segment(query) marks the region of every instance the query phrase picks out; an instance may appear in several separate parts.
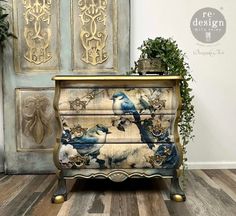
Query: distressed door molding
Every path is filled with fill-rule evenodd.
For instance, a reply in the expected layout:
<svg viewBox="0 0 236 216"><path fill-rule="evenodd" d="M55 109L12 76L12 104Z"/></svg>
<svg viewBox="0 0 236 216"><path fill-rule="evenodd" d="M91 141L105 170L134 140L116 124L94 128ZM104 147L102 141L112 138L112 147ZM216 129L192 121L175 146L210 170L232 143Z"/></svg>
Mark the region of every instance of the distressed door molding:
<svg viewBox="0 0 236 216"><path fill-rule="evenodd" d="M13 0L14 18L14 31L17 35L18 39L14 41L14 63L16 72L41 71L49 70L54 71L59 69L60 63L60 47L59 20L60 0Z"/></svg>
<svg viewBox="0 0 236 216"><path fill-rule="evenodd" d="M129 69L129 6L130 8L129 1L125 0L72 0L71 3L72 47L72 70L76 72L103 73L107 72L114 73L123 73Z"/></svg>

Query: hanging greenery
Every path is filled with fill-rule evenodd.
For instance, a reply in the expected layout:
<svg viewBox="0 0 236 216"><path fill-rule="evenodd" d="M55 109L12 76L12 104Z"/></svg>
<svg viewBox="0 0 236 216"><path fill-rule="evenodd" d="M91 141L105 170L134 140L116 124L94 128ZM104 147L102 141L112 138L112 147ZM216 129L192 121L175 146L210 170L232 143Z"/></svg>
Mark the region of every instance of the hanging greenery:
<svg viewBox="0 0 236 216"><path fill-rule="evenodd" d="M5 2L4 0L0 0L0 46L3 46L5 41L9 38L7 37L12 37L16 38L16 36L12 33L9 31L10 25L7 19L8 14L4 12L7 10L4 7L1 3L1 2Z"/></svg>
<svg viewBox="0 0 236 216"><path fill-rule="evenodd" d="M182 138L184 155L186 153L186 146L193 137L194 137L193 132L193 128L195 113L193 102L192 88L189 84L194 80L190 73L190 69L189 65L185 60L185 54L179 48L176 42L171 38L166 39L161 37L157 37L154 39L148 39L138 48L141 52L140 59L149 59L158 58L166 64L167 68L163 75L177 75L182 77L180 84L180 88L182 100L182 106L180 120L178 125L181 138ZM188 159L184 158L185 162Z"/></svg>

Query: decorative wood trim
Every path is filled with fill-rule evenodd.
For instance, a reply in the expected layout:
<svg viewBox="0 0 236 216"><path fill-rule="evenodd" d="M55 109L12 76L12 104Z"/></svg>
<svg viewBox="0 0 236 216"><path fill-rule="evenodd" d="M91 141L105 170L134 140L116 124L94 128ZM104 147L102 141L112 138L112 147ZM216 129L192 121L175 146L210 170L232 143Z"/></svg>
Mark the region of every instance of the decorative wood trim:
<svg viewBox="0 0 236 216"><path fill-rule="evenodd" d="M178 150L179 158L179 162L177 168L179 168L183 163L183 148L181 144L180 143L180 139L178 129L178 125L180 118L182 106L182 100L180 90L180 80L176 80L175 90L176 92L178 102L178 106L177 110L176 117L174 125L174 141Z"/></svg>
<svg viewBox="0 0 236 216"><path fill-rule="evenodd" d="M42 97L42 91L53 91L55 88L41 88L19 88L15 89L16 101L16 114L17 116L16 121L17 133L16 144L16 148L17 152L52 152L54 148L40 148L44 139L49 135L51 136L53 130L49 131L49 128L42 128L47 126L48 122L45 121L51 121L54 111L52 108L52 114L49 119L45 116L43 116L47 110L41 110L42 108L40 102L44 102L45 98L47 103L50 100L46 97ZM21 145L22 134L26 136L32 137L38 147L39 148L23 148ZM21 98L21 91L37 92L40 95L35 97L33 96L29 96L25 99L30 100L31 107L22 107L23 103ZM22 124L26 125L22 128ZM26 103L25 106L29 106Z"/></svg>
<svg viewBox="0 0 236 216"><path fill-rule="evenodd" d="M13 0L13 9L14 31L19 39L13 41L14 47L14 56L13 60L16 73L35 72L58 71L61 63L60 60L60 0L57 2L49 0L45 1L45 3L39 4L39 0L26 0L28 1L20 0ZM34 17L37 17L37 21L33 24L34 28L28 25L33 21L29 18L27 18L27 12ZM56 38L56 46L53 51L49 49L51 47L53 38ZM35 10L43 10L45 14L43 15L38 12L33 16L31 11ZM56 15L50 13L56 6ZM52 26L57 29L55 34L52 33ZM41 43L40 50L36 50L40 48L38 46L36 49L35 43L38 43L37 46ZM39 57L40 53L38 52L43 52L43 55ZM22 66L23 59L26 65ZM46 25L47 27L43 29L42 25ZM19 11L19 8L24 9L24 11ZM25 24L19 23L21 22L25 22ZM53 61L52 65L49 61ZM40 17L45 17L41 20ZM52 19L56 19L52 22Z"/></svg>
<svg viewBox="0 0 236 216"><path fill-rule="evenodd" d="M59 170L61 169L61 165L59 161L59 153L61 145L61 136L63 129L62 123L59 112L59 102L61 90L60 86L60 82L56 82L55 85L55 91L53 105L55 113L55 117L58 125L58 127L56 135L56 142L54 146L53 155L53 160L55 165Z"/></svg>
<svg viewBox="0 0 236 216"><path fill-rule="evenodd" d="M118 72L118 14L118 4L117 0L113 0L111 1L112 7L112 30L113 36L112 40L113 48L113 63L112 68L87 68L83 69L79 67L79 66L75 64L76 59L75 54L75 39L76 41L74 29L75 18L74 18L76 11L80 10L78 3L80 1L76 0L72 0L71 3L71 24L72 28L71 32L72 38L71 42L72 44L72 70L75 72L87 72L91 73L104 72ZM78 14L76 18L80 20L78 21L81 22L81 18L78 16L82 16ZM94 61L92 65L98 65ZM81 31L83 31L83 26L82 24ZM98 64L102 64L105 61L103 61ZM75 5L74 1L76 2L76 8ZM82 44L84 43L81 40ZM108 1L109 5L110 1ZM81 34L80 32L80 36L81 38ZM83 58L82 61L84 62ZM86 63L90 64L89 62Z"/></svg>
<svg viewBox="0 0 236 216"><path fill-rule="evenodd" d="M162 80L166 81L171 80L179 80L183 79L179 76L62 76L58 75L53 77L52 80L57 81L102 81L106 82L113 81L157 81Z"/></svg>
<svg viewBox="0 0 236 216"><path fill-rule="evenodd" d="M142 177L149 178L159 177L166 178L173 178L174 169L171 169L167 171L163 169L157 169L156 168L156 172L152 170L155 170L155 169L137 169L133 170L117 169L108 169L97 171L99 170L94 170L94 171L90 169L84 169L84 171L80 170L68 170L67 174L67 170L63 170L65 179L86 178L86 179L93 178L108 178L113 181L117 182L121 182L128 178L144 178Z"/></svg>
<svg viewBox="0 0 236 216"><path fill-rule="evenodd" d="M236 161L234 162L190 162L186 163L189 170L190 169L236 169Z"/></svg>

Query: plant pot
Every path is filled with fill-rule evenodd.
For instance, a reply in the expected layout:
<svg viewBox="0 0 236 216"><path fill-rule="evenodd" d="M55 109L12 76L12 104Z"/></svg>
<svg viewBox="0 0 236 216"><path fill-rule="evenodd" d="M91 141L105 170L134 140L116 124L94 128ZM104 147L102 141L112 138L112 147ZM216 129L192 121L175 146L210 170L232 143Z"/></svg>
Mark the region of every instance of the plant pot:
<svg viewBox="0 0 236 216"><path fill-rule="evenodd" d="M167 65L159 58L155 58L151 59L142 59L138 60L137 69L139 74L144 75L142 74L151 73L164 74L167 70Z"/></svg>

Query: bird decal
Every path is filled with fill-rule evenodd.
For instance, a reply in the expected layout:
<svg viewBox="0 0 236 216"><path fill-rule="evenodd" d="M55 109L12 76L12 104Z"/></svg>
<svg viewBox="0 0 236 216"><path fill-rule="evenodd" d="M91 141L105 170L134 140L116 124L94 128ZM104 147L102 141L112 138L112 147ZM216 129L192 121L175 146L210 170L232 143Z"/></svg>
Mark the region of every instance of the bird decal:
<svg viewBox="0 0 236 216"><path fill-rule="evenodd" d="M63 144L69 144L76 148L79 153L83 155L88 154L92 154L99 151L106 141L107 135L110 133L107 127L101 124L98 124L92 128L88 129L82 136L73 136L73 134L68 135L70 134L67 133L71 133L67 130L66 130L63 132L62 141ZM67 138L71 137L70 138L70 139Z"/></svg>
<svg viewBox="0 0 236 216"><path fill-rule="evenodd" d="M146 100L142 97L144 96L140 96L139 102L141 106L140 113L141 113L146 110L149 110L151 114L154 114L155 110L153 106Z"/></svg>
<svg viewBox="0 0 236 216"><path fill-rule="evenodd" d="M177 166L179 156L173 140L173 133L172 129L174 120L172 115L165 115L165 110L166 96L164 93L150 89L128 88L112 88L106 95L102 94L106 91L102 89L95 90L101 94L97 99L96 94L89 94L89 100L96 100L91 105L93 110L98 103L98 110L102 109L110 112L106 114L106 119L99 117L95 119L93 117L83 120L83 117L75 118L62 118L63 128L61 139L60 162L66 168L114 168L132 168L136 167L171 168ZM142 143L142 146L129 145L128 143ZM147 157L140 159L140 155L144 153ZM110 131L112 131L112 137L109 136ZM89 106L85 109L92 109ZM111 115L110 111L115 115Z"/></svg>
<svg viewBox="0 0 236 216"><path fill-rule="evenodd" d="M114 93L112 97L113 103L112 107L114 114L118 115L131 114L132 114L135 120L135 122L134 122L138 128L140 133L142 142L148 143L147 144L148 146L151 150L154 146L154 142L153 137L150 133L148 133L145 128L141 123L141 120L140 115L136 109L134 104L125 93L121 92Z"/></svg>
<svg viewBox="0 0 236 216"><path fill-rule="evenodd" d="M134 118L136 122L140 121L140 115L137 111L134 104L133 103L128 97L125 93L121 92L120 92L113 94L112 98L113 102L113 106L112 107L114 114L120 115L129 114L133 114Z"/></svg>

